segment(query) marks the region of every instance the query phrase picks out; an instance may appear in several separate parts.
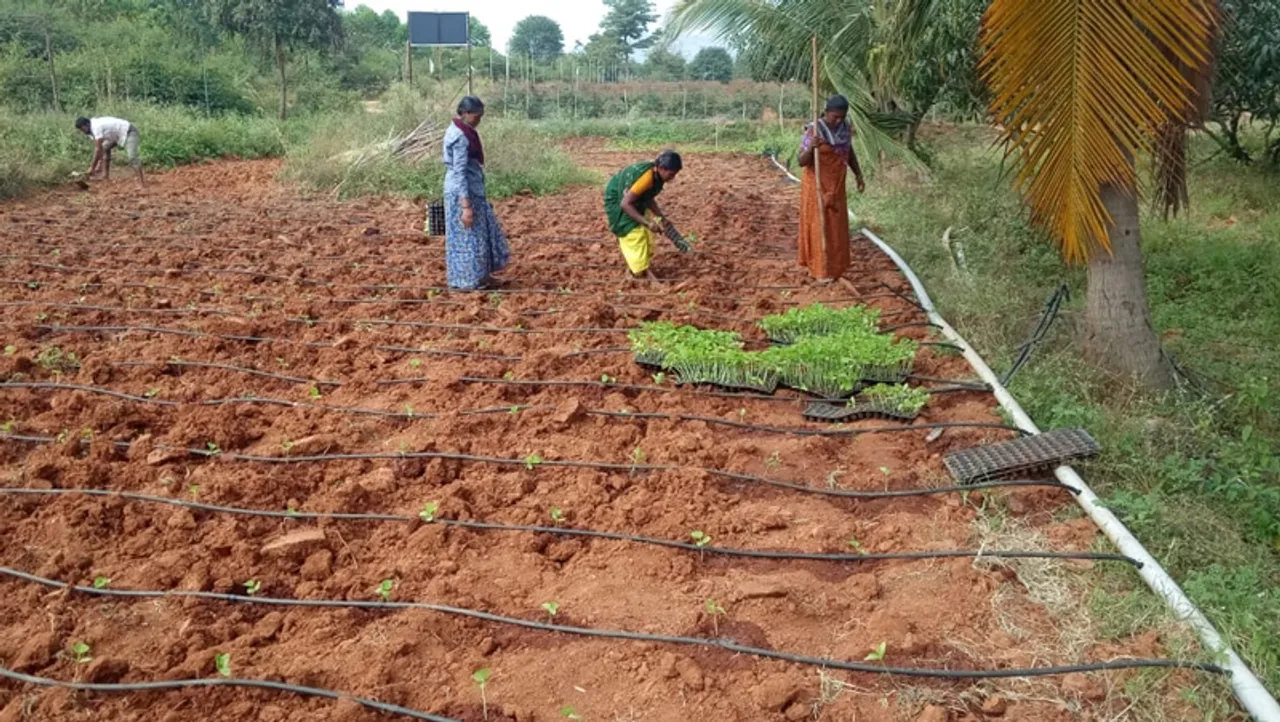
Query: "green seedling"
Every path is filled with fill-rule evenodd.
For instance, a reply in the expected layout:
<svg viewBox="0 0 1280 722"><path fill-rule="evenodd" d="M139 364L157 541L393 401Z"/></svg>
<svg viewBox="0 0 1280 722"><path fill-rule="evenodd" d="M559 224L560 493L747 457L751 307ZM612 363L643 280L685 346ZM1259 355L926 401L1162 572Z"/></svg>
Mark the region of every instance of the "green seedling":
<svg viewBox="0 0 1280 722"><path fill-rule="evenodd" d="M286 439L281 442L281 446L284 451L289 452L294 447L295 443L291 440Z"/></svg>
<svg viewBox="0 0 1280 722"><path fill-rule="evenodd" d="M433 522L435 519L440 507L438 502L433 501L425 504L419 513L419 517L425 522Z"/></svg>
<svg viewBox="0 0 1280 722"><path fill-rule="evenodd" d="M155 387L149 389L144 393L144 397L149 399L156 397L160 393L160 389Z"/></svg>
<svg viewBox="0 0 1280 722"><path fill-rule="evenodd" d="M427 293L427 300L433 299L441 295L443 293L437 289L430 289Z"/></svg>
<svg viewBox="0 0 1280 722"><path fill-rule="evenodd" d="M532 470L543 463L544 459L540 455L534 454L527 455L523 460L527 470Z"/></svg>
<svg viewBox="0 0 1280 722"><path fill-rule="evenodd" d="M102 576L96 576L94 579L92 584L93 588L98 590L105 589L110 585L111 581L108 577Z"/></svg>
<svg viewBox="0 0 1280 722"><path fill-rule="evenodd" d="M74 371L80 367L79 358L72 352L66 352L58 347L47 347L38 354L35 360L40 367L56 375L65 372ZM41 319L42 323L48 317L41 313Z"/></svg>
<svg viewBox="0 0 1280 722"><path fill-rule="evenodd" d="M488 298L489 304L493 307L499 307L503 302L502 295L496 292L491 292Z"/></svg>
<svg viewBox="0 0 1280 722"><path fill-rule="evenodd" d="M503 374L503 379L508 381L513 380L516 378L514 371L508 371Z"/></svg>
<svg viewBox="0 0 1280 722"><path fill-rule="evenodd" d="M384 602L389 602L395 585L394 580L390 579L383 579L377 588L378 594Z"/></svg>
<svg viewBox="0 0 1280 722"><path fill-rule="evenodd" d="M409 364L411 368L416 369L420 368L422 364L422 360L418 358L413 358L409 360Z"/></svg>
<svg viewBox="0 0 1280 722"><path fill-rule="evenodd" d="M321 399L322 394L317 386L311 386L308 391L308 397L313 400Z"/></svg>
<svg viewBox="0 0 1280 722"><path fill-rule="evenodd" d="M224 653L216 653L214 659L215 663L215 667L219 675L223 677L232 677L231 670L230 654Z"/></svg>
<svg viewBox="0 0 1280 722"><path fill-rule="evenodd" d="M694 530L690 535L696 547L702 548L707 546L711 543L712 539L711 535L699 530Z"/></svg>
<svg viewBox="0 0 1280 722"><path fill-rule="evenodd" d="M562 509L553 506L550 510L550 516L553 521L558 524L563 522L565 519L565 515Z"/></svg>
<svg viewBox="0 0 1280 722"><path fill-rule="evenodd" d="M576 710L573 706L564 706L559 710L559 714L569 720L582 720L583 718Z"/></svg>
<svg viewBox="0 0 1280 722"><path fill-rule="evenodd" d="M745 421L745 417L748 411L744 408L740 408L738 412L741 421Z"/></svg>
<svg viewBox="0 0 1280 722"><path fill-rule="evenodd" d="M215 442L209 441L211 442L207 442L206 447L209 455L214 456L221 454L221 450L218 444Z"/></svg>
<svg viewBox="0 0 1280 722"><path fill-rule="evenodd" d="M646 460L646 455L642 448L636 446L631 453L630 458L633 468L644 464Z"/></svg>
<svg viewBox="0 0 1280 722"><path fill-rule="evenodd" d="M404 408L404 412L408 417L413 417L415 412L413 406L410 404L405 404Z"/></svg>
<svg viewBox="0 0 1280 722"><path fill-rule="evenodd" d="M16 420L11 419L0 425L0 432L7 433L11 433L16 426Z"/></svg>
<svg viewBox="0 0 1280 722"><path fill-rule="evenodd" d="M607 374L602 374L601 379L601 383L605 385L611 385L616 384L617 380L616 378Z"/></svg>
<svg viewBox="0 0 1280 722"><path fill-rule="evenodd" d="M863 659L866 661L881 661L885 658L887 650L887 642L882 641Z"/></svg>
<svg viewBox="0 0 1280 722"><path fill-rule="evenodd" d="M851 538L848 542L848 546L852 549L859 554L865 554L866 551L862 543L856 538Z"/></svg>
<svg viewBox="0 0 1280 722"><path fill-rule="evenodd" d="M666 374L662 372L659 372L652 375L651 377L655 384L661 386L665 382L666 378Z"/></svg>
<svg viewBox="0 0 1280 722"><path fill-rule="evenodd" d="M487 696L486 692L487 684L490 679L492 674L491 669L487 668L481 668L472 673L472 679L479 689L482 700L483 715L485 720L488 721L487 706Z"/></svg>
<svg viewBox="0 0 1280 722"><path fill-rule="evenodd" d="M885 466L881 466L879 469L880 473L886 477L891 475L892 471L889 467Z"/></svg>
<svg viewBox="0 0 1280 722"><path fill-rule="evenodd" d="M548 613L549 616L553 618L558 614L559 604L553 601L542 603L541 608Z"/></svg>
<svg viewBox="0 0 1280 722"><path fill-rule="evenodd" d="M515 405L509 409L509 414L514 416L519 414L521 410L521 406Z"/></svg>
<svg viewBox="0 0 1280 722"><path fill-rule="evenodd" d="M15 354L17 350L16 346L12 345L6 345L4 348L4 354L7 356L11 356Z"/></svg>
<svg viewBox="0 0 1280 722"><path fill-rule="evenodd" d="M765 467L771 470L779 468L782 462L781 461L780 452L775 451L770 456L765 459Z"/></svg>
<svg viewBox="0 0 1280 722"><path fill-rule="evenodd" d="M35 281L31 281L26 284L27 288L31 290L37 290L40 288L40 284Z"/></svg>
<svg viewBox="0 0 1280 722"><path fill-rule="evenodd" d="M199 494L200 488L199 484L190 484L187 489L189 494L194 498L197 498Z"/></svg>
<svg viewBox="0 0 1280 722"><path fill-rule="evenodd" d="M82 642L76 642L70 648L73 663L82 664L90 662L94 659L90 655L91 649L89 644Z"/></svg>
<svg viewBox="0 0 1280 722"><path fill-rule="evenodd" d="M715 636L719 637L718 618L726 614L725 608L714 599L707 599L704 603L704 609L711 619Z"/></svg>
<svg viewBox="0 0 1280 722"><path fill-rule="evenodd" d="M244 583L245 591L248 596L256 596L261 590L261 581L254 579L250 579Z"/></svg>
<svg viewBox="0 0 1280 722"><path fill-rule="evenodd" d="M286 514L291 517L297 517L300 512L292 505L288 505L286 509Z"/></svg>
<svg viewBox="0 0 1280 722"><path fill-rule="evenodd" d="M398 443L397 449L399 454L404 455L408 453L409 448L407 442L402 441Z"/></svg>

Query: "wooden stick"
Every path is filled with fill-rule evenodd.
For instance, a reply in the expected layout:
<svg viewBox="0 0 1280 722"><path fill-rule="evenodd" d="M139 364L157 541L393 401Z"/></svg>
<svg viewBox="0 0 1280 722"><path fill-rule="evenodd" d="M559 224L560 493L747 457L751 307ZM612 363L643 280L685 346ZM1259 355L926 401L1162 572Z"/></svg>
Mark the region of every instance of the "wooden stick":
<svg viewBox="0 0 1280 722"><path fill-rule="evenodd" d="M826 219L826 207L822 189L820 164L819 160L822 137L818 125L820 121L819 98L818 40L816 34L812 36L812 66L813 130L814 134L813 145L813 159L816 189L820 214L820 235L822 246L822 259L825 266L829 250L827 242Z"/></svg>

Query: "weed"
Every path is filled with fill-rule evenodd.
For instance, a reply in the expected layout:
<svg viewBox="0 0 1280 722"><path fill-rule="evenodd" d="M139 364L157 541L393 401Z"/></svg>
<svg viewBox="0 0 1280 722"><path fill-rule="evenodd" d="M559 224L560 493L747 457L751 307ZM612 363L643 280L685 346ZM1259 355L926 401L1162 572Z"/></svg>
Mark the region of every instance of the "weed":
<svg viewBox="0 0 1280 722"><path fill-rule="evenodd" d="M94 579L92 584L93 588L98 590L105 589L110 585L111 581L108 577L102 576L96 576Z"/></svg>
<svg viewBox="0 0 1280 722"><path fill-rule="evenodd" d="M486 721L488 720L487 705L487 696L486 691L487 685L492 675L491 669L487 668L482 668L473 672L472 679L478 688L482 699L483 716Z"/></svg>
<svg viewBox="0 0 1280 722"><path fill-rule="evenodd" d="M384 579L379 584L376 591L384 603L390 601L395 584L394 580L390 579Z"/></svg>
<svg viewBox="0 0 1280 722"><path fill-rule="evenodd" d="M704 610L711 619L715 636L719 638L719 632L718 621L719 617L726 614L726 610L720 603L713 599L707 598L704 603Z"/></svg>
<svg viewBox="0 0 1280 722"><path fill-rule="evenodd" d="M419 512L419 517L425 522L433 522L435 519L440 507L438 502L433 501L431 502L427 502Z"/></svg>
<svg viewBox="0 0 1280 722"><path fill-rule="evenodd" d="M78 664L84 664L92 661L93 657L90 655L91 649L90 645L84 642L77 642L72 644L69 650L71 654L72 661Z"/></svg>
<svg viewBox="0 0 1280 722"><path fill-rule="evenodd" d="M553 618L558 615L559 603L552 601L544 602L541 606L542 609L547 612L550 617Z"/></svg>
<svg viewBox="0 0 1280 722"><path fill-rule="evenodd" d="M887 652L887 642L881 641L864 659L864 661L883 661Z"/></svg>
<svg viewBox="0 0 1280 722"><path fill-rule="evenodd" d="M226 653L216 653L214 659L216 669L219 675L223 677L232 677L231 666L231 661L230 654Z"/></svg>
<svg viewBox="0 0 1280 722"><path fill-rule="evenodd" d="M782 465L780 454L780 452L775 451L765 459L765 466L767 469L774 470L778 469Z"/></svg>
<svg viewBox="0 0 1280 722"><path fill-rule="evenodd" d="M543 463L544 459L538 454L530 454L523 459L523 460L527 470L532 470Z"/></svg>
<svg viewBox="0 0 1280 722"><path fill-rule="evenodd" d="M244 583L245 591L248 596L255 596L260 592L262 587L260 581L255 579L250 579Z"/></svg>
<svg viewBox="0 0 1280 722"><path fill-rule="evenodd" d="M565 515L562 509L553 506L550 510L550 516L553 521L558 524L563 522L565 519Z"/></svg>

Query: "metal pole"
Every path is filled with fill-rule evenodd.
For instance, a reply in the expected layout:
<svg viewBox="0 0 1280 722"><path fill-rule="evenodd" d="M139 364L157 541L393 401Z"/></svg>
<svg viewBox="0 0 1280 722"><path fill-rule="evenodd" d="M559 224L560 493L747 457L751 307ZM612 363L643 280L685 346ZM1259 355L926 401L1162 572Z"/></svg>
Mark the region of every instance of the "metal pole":
<svg viewBox="0 0 1280 722"><path fill-rule="evenodd" d="M406 72L408 84L412 87L413 81L413 69L412 46L411 41L406 41Z"/></svg>

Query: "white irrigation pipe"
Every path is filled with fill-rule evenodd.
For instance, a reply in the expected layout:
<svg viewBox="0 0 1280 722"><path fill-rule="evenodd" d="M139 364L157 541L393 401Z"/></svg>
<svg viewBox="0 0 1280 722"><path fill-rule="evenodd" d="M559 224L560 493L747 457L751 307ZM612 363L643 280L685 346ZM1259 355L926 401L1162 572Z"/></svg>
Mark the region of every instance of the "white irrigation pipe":
<svg viewBox="0 0 1280 722"><path fill-rule="evenodd" d="M1225 658L1225 667L1230 671L1232 688L1241 705L1257 722L1280 722L1280 704L1169 574L1117 517L1101 503L1097 495L1071 466L1065 464L1053 470L1057 480L1080 491L1073 496L1086 513L1122 553L1142 563L1139 574L1153 592L1163 599L1177 617L1191 626L1211 654ZM892 260L910 283L920 305L925 311L929 320L938 326L944 337L961 348L964 356L974 370L991 388L998 402L1018 427L1031 434L1041 433L1038 427L978 353L938 312L923 284L908 264L897 252L868 229L860 231ZM799 180L773 158L773 163L795 182Z"/></svg>

